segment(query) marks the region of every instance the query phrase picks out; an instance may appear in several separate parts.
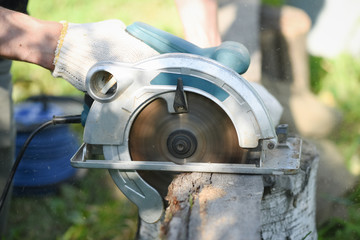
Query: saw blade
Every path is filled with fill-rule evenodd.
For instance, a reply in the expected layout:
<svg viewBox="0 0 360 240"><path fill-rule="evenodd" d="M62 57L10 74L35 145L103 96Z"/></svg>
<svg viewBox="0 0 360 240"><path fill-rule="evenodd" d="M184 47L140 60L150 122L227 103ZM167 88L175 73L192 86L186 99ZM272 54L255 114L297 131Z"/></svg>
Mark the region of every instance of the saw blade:
<svg viewBox="0 0 360 240"><path fill-rule="evenodd" d="M169 113L166 101L160 98L154 100L144 107L134 121L129 134L129 149L131 157L133 161L171 161L178 164L184 164L188 162L234 163L245 163L246 155L247 151L239 146L237 135L232 122L225 112L215 103L211 100L198 94L187 92L188 111L181 113ZM173 178L173 174L158 173L150 172L139 172L142 177L154 187L158 189L162 196L167 190L167 186ZM166 188L159 190L159 185L166 186Z"/></svg>

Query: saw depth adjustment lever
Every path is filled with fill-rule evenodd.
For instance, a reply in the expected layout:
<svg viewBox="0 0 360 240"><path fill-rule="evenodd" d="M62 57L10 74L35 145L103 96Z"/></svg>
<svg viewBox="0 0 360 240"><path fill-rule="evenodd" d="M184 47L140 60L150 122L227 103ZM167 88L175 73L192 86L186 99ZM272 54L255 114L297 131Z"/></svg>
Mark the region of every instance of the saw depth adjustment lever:
<svg viewBox="0 0 360 240"><path fill-rule="evenodd" d="M188 107L187 100L183 87L183 82L181 78L178 78L177 83L177 87L175 92L175 96L173 106L176 113L185 113L188 111Z"/></svg>

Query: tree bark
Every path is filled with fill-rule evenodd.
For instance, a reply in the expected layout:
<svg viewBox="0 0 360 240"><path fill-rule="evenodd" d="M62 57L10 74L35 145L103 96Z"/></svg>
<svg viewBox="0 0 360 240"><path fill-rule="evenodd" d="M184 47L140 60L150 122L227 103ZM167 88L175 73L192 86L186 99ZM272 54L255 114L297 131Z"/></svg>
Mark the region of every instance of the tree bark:
<svg viewBox="0 0 360 240"><path fill-rule="evenodd" d="M196 239L309 239L317 239L315 219L315 206L316 174L318 163L318 155L315 147L304 141L300 169L296 175L267 176L255 175L196 173L181 174L171 183L167 197L168 205L164 218L156 224L149 224L140 221L138 239L169 239L173 240Z"/></svg>

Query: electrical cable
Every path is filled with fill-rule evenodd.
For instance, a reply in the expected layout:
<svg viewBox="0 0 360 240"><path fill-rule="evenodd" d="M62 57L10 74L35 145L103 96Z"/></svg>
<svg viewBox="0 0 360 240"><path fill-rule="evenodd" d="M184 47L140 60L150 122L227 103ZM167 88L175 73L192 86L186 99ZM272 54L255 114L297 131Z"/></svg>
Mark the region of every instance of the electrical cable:
<svg viewBox="0 0 360 240"><path fill-rule="evenodd" d="M53 116L53 119L46 122L41 125L32 132L27 139L20 150L13 165L8 178L0 199L0 212L1 212L4 205L5 205L5 201L12 183L14 176L22 158L28 146L35 135L45 128L51 125L64 124L81 123L81 115L70 115L66 116Z"/></svg>

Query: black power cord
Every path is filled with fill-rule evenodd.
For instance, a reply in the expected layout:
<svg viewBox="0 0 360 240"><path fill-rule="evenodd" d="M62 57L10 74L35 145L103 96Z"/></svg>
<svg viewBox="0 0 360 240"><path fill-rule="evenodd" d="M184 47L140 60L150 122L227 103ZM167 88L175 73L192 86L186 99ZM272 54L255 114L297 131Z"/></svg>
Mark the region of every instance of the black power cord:
<svg viewBox="0 0 360 240"><path fill-rule="evenodd" d="M64 124L81 123L81 115L69 115L67 116L53 116L53 119L49 121L44 123L41 125L31 133L25 142L20 150L18 155L13 165L8 178L0 199L0 213L2 210L7 196L12 182L18 166L28 146L35 135L45 128L51 125Z"/></svg>

